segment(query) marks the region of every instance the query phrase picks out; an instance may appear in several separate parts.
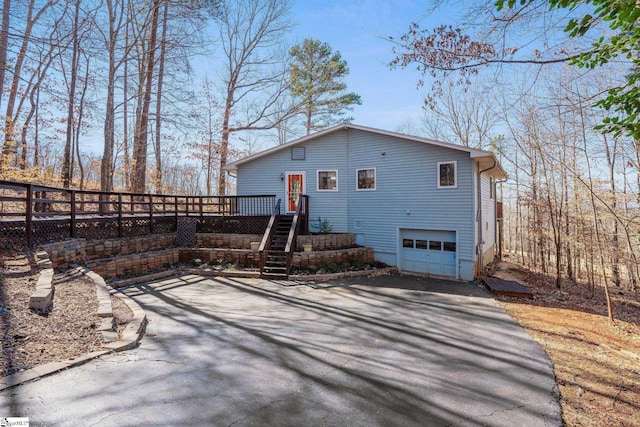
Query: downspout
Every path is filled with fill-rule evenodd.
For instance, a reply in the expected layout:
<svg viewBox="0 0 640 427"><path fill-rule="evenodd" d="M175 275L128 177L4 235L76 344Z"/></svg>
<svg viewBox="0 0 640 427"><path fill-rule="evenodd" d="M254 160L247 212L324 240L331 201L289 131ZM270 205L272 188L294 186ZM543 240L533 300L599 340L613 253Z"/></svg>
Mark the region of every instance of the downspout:
<svg viewBox="0 0 640 427"><path fill-rule="evenodd" d="M482 173L489 171L497 166L497 161L494 157L493 161L493 165L491 167L481 170L479 168L480 166L478 162L477 187L477 197L478 211L477 215L478 233L478 239L476 249L476 259L477 265L476 272L476 276L479 276L483 271L483 245L484 241L483 236L482 198L481 185L481 177Z"/></svg>

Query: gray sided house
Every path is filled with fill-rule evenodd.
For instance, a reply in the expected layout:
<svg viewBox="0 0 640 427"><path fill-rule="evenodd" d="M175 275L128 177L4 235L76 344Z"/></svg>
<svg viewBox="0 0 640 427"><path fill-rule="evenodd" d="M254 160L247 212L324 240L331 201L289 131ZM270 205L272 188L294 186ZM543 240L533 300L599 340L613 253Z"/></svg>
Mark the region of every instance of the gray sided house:
<svg viewBox="0 0 640 427"><path fill-rule="evenodd" d="M283 202L283 213L295 210L299 194L309 195L310 231L318 231L321 223L330 224L332 231L354 233L358 244L374 248L375 259L404 271L469 280L496 256L499 239L495 182L508 178L493 153L413 136L350 124L342 124L255 154L227 165L226 170L237 174L237 195L274 194Z"/></svg>

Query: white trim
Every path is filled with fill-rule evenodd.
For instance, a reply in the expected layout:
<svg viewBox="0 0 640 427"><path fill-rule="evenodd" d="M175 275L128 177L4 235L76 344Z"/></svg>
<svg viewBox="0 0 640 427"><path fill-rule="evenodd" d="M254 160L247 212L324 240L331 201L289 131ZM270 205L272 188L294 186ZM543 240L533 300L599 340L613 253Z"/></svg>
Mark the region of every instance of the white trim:
<svg viewBox="0 0 640 427"><path fill-rule="evenodd" d="M362 168L356 169L356 191L376 191L377 187L377 172L376 167L364 167L366 168ZM359 172L365 170L373 170L374 172L374 187L372 188L359 188L358 182L359 176L358 178Z"/></svg>
<svg viewBox="0 0 640 427"><path fill-rule="evenodd" d="M457 176L457 172L458 170L457 165L457 161L445 161L443 162L438 162L437 165L437 188L440 189L452 189L457 188L458 181ZM453 164L454 166L454 185L441 185L440 172L440 166L447 164Z"/></svg>
<svg viewBox="0 0 640 427"><path fill-rule="evenodd" d="M286 171L285 174L284 186L285 204L285 213L292 213L296 210L289 210L289 200L288 183L288 179L290 175L302 175L302 190L299 195L301 196L306 194L306 175L305 171Z"/></svg>
<svg viewBox="0 0 640 427"><path fill-rule="evenodd" d="M338 176L339 174L337 169L319 169L317 170L316 171L316 191L321 192L337 192L339 189ZM319 172L335 172L335 178L336 184L335 182L336 188L334 189L321 189L320 186Z"/></svg>

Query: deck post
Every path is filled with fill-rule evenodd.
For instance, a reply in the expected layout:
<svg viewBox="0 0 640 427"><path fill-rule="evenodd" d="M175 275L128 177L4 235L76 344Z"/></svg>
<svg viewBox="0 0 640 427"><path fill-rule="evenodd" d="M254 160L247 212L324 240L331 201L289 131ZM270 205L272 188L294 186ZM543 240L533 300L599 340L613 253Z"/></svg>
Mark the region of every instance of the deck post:
<svg viewBox="0 0 640 427"><path fill-rule="evenodd" d="M149 226L149 230L150 234L154 234L153 214L153 196L154 195L150 194L148 195L149 199L149 222L150 220Z"/></svg>
<svg viewBox="0 0 640 427"><path fill-rule="evenodd" d="M178 195L174 196L174 210L175 220L176 230L177 232L178 222L178 216L179 218L178 209Z"/></svg>
<svg viewBox="0 0 640 427"><path fill-rule="evenodd" d="M71 189L70 194L70 230L71 238L77 238L76 215L76 191Z"/></svg>
<svg viewBox="0 0 640 427"><path fill-rule="evenodd" d="M118 193L118 215L117 219L118 225L118 237L123 237L122 222L122 193Z"/></svg>
<svg viewBox="0 0 640 427"><path fill-rule="evenodd" d="M33 184L27 184L26 189L27 192L26 197L25 227L27 243L28 247L33 247L33 231L32 227L33 205Z"/></svg>

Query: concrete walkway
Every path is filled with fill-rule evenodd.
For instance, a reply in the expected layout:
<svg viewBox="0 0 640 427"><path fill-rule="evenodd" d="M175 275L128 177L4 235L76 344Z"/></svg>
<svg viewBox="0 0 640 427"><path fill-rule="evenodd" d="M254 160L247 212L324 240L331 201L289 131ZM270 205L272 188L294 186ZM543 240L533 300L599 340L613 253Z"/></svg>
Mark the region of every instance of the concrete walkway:
<svg viewBox="0 0 640 427"><path fill-rule="evenodd" d="M148 315L147 333L137 349L100 357L84 365L0 392L0 416L30 417L31 425L137 426L178 425L225 426L515 426L561 426L557 391L550 363L542 349L483 290L473 284L393 275L373 278L357 278L325 283L270 282L257 279L184 277L166 279L125 289L125 293L136 300Z"/></svg>

